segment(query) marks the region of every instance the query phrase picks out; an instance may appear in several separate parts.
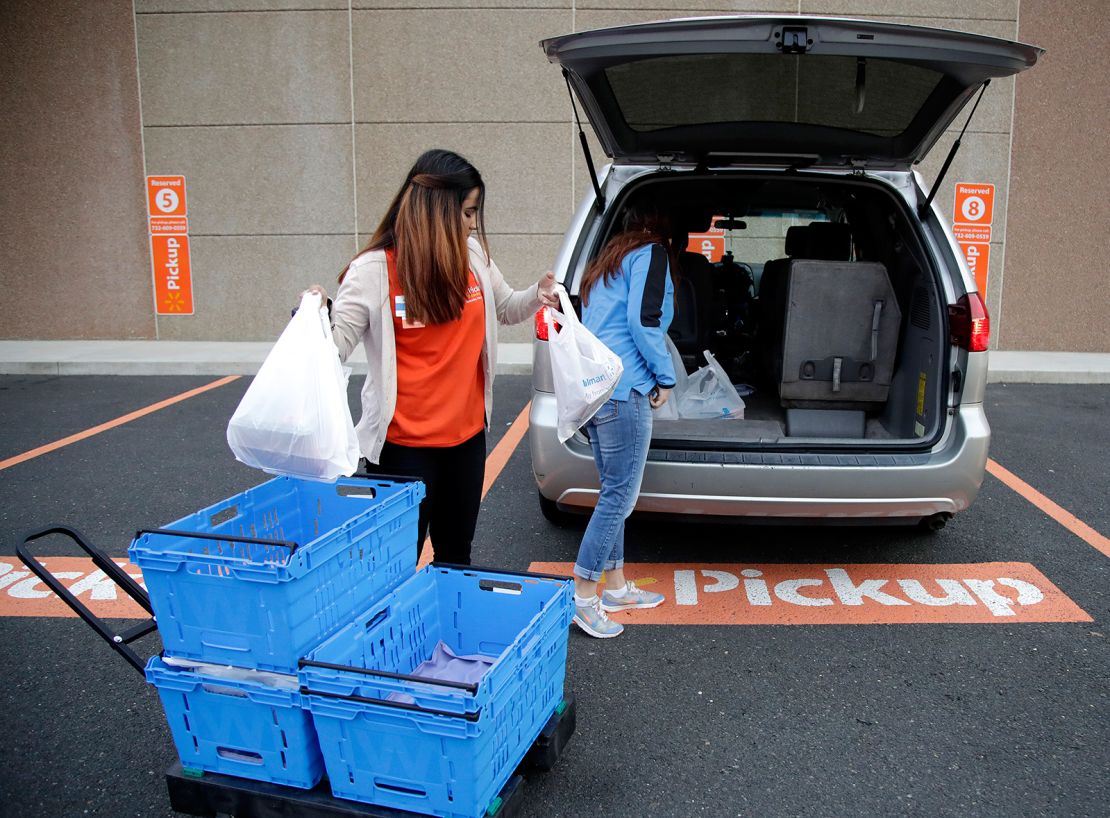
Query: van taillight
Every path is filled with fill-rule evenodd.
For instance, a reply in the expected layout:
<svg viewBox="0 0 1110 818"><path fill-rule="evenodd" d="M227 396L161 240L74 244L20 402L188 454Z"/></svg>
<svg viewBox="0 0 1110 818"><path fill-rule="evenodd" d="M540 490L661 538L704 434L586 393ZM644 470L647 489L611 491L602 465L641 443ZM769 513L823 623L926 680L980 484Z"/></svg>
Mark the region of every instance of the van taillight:
<svg viewBox="0 0 1110 818"><path fill-rule="evenodd" d="M549 339L549 335L548 326L546 320L546 313L547 307L541 307L535 314L535 335L536 339L546 341ZM556 332L560 327L559 323L555 323Z"/></svg>
<svg viewBox="0 0 1110 818"><path fill-rule="evenodd" d="M956 304L949 306L950 342L971 352L986 352L989 346L990 322L986 307L979 293L973 292L961 297Z"/></svg>

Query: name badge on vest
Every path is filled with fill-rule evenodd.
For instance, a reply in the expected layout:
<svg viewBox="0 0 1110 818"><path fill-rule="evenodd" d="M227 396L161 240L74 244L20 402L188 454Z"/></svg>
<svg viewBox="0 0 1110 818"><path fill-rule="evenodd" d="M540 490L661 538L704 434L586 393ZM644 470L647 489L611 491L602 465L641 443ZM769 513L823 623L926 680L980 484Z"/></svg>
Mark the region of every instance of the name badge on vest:
<svg viewBox="0 0 1110 818"><path fill-rule="evenodd" d="M413 329L422 328L425 326L422 322L414 321L409 321L406 316L405 299L403 295L397 295L394 300L395 304L395 316L401 320L403 329Z"/></svg>

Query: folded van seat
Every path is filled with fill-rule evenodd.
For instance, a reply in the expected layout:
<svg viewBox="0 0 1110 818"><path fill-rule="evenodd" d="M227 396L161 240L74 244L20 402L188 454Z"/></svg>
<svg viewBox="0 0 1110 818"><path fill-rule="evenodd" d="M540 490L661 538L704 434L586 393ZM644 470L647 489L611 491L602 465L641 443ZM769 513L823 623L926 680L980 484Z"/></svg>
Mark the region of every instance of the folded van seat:
<svg viewBox="0 0 1110 818"><path fill-rule="evenodd" d="M887 402L901 325L901 313L885 267L877 262L791 260L788 265L786 289L787 300L783 333L783 353L779 395L782 406L804 408L863 409L878 407Z"/></svg>
<svg viewBox="0 0 1110 818"><path fill-rule="evenodd" d="M795 259L809 259L835 261L848 261L851 256L851 227L845 223L812 222L807 225L791 226L787 231L784 250L788 258L770 260L764 265L759 287L760 342L759 347L765 368L774 383L782 380L783 350L783 336L787 306L787 287L790 264Z"/></svg>

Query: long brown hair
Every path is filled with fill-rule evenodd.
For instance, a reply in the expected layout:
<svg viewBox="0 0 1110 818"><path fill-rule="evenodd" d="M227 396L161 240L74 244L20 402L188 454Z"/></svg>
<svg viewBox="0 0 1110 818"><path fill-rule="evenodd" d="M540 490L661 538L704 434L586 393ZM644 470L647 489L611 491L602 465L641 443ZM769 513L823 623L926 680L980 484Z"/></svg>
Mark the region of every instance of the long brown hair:
<svg viewBox="0 0 1110 818"><path fill-rule="evenodd" d="M434 148L422 154L414 164L368 244L359 254L378 249L395 249L397 275L404 295L407 319L427 324L442 324L459 318L465 301L469 277L468 235L463 225L462 204L473 189L478 188L477 236L488 259L488 247L484 227L484 183L477 169L457 153Z"/></svg>
<svg viewBox="0 0 1110 818"><path fill-rule="evenodd" d="M669 219L663 212L652 206L633 206L626 211L622 230L609 238L599 253L588 266L579 285L579 294L582 305L588 304L589 291L600 281L607 283L618 275L622 261L630 252L648 244L659 244L671 254L670 228Z"/></svg>

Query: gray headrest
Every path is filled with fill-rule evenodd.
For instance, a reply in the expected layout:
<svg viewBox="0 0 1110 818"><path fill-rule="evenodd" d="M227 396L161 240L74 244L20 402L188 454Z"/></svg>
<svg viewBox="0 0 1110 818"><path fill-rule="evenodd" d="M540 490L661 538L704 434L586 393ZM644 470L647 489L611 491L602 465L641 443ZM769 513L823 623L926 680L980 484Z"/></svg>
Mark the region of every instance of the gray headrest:
<svg viewBox="0 0 1110 818"><path fill-rule="evenodd" d="M681 214L673 217L675 225L686 232L696 234L705 233L711 229L713 214L709 212L686 211Z"/></svg>
<svg viewBox="0 0 1110 818"><path fill-rule="evenodd" d="M849 261L851 254L851 230L849 225L841 223L819 222L812 222L807 229L807 234L809 242L808 253L805 258L820 260L837 261Z"/></svg>
<svg viewBox="0 0 1110 818"><path fill-rule="evenodd" d="M785 241L785 255L795 258L808 258L809 242L809 226L793 226L788 228Z"/></svg>

